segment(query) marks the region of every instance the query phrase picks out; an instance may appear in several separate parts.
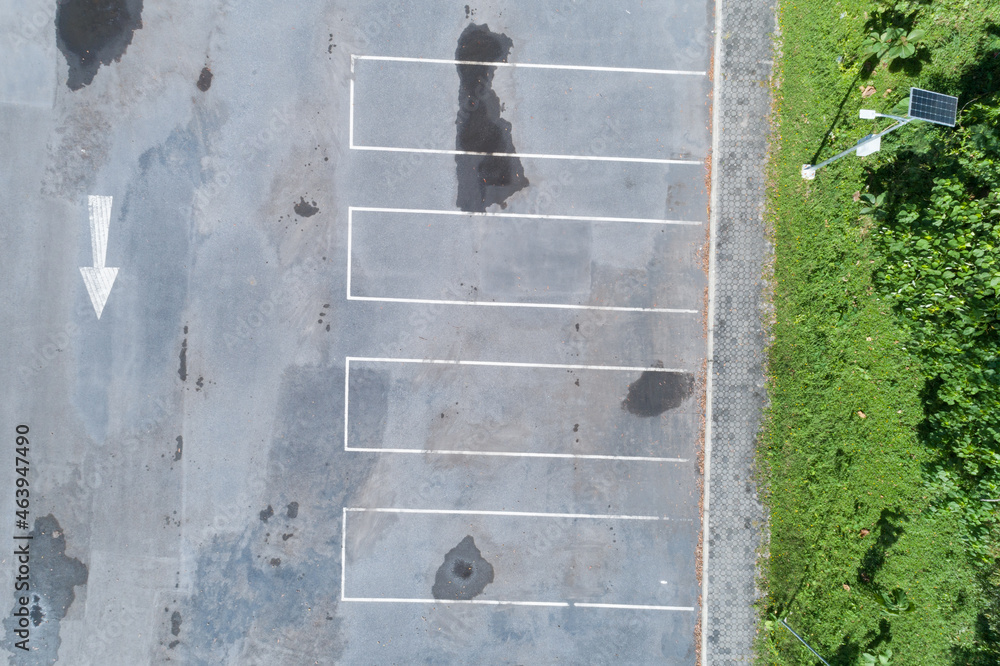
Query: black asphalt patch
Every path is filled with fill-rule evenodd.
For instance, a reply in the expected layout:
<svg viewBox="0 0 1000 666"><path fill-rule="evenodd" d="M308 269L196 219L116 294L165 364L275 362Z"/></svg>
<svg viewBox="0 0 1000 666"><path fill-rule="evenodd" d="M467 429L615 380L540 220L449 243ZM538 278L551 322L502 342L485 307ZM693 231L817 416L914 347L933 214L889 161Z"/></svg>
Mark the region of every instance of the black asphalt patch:
<svg viewBox="0 0 1000 666"><path fill-rule="evenodd" d="M644 371L638 380L629 385L628 394L621 407L632 414L642 417L656 416L680 406L686 398L690 396L694 387L695 379L693 374L656 371Z"/></svg>
<svg viewBox="0 0 1000 666"><path fill-rule="evenodd" d="M483 558L480 551L476 546L472 536L466 536L459 544L445 555L444 561L437 571L432 591L435 599L464 600L472 599L482 593L486 586L494 581L494 570L491 564Z"/></svg>
<svg viewBox="0 0 1000 666"><path fill-rule="evenodd" d="M304 197L300 197L300 201L293 206L294 212L301 217L309 217L320 211L316 204L316 201L307 202Z"/></svg>
<svg viewBox="0 0 1000 666"><path fill-rule="evenodd" d="M208 91L212 84L213 74L207 66L202 69L196 84L197 88L203 92Z"/></svg>
<svg viewBox="0 0 1000 666"><path fill-rule="evenodd" d="M141 27L142 0L67 0L59 3L56 16L57 45L63 53L69 66L67 85L72 90L77 90L92 82L100 66L119 60L131 43L133 32Z"/></svg>

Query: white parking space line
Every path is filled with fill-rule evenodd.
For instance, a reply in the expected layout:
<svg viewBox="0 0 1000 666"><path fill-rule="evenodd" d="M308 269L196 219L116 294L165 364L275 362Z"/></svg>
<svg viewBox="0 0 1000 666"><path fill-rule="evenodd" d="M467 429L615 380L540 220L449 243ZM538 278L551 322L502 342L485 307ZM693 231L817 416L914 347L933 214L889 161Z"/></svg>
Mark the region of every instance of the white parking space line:
<svg viewBox="0 0 1000 666"><path fill-rule="evenodd" d="M349 206L349 216L353 211L364 212L377 212L411 214L423 214L509 218L517 218L590 222L629 223L700 226L705 224L701 221L648 218L612 217L543 214L511 213L495 212L479 212L443 209L417 209L382 207Z"/></svg>
<svg viewBox="0 0 1000 666"><path fill-rule="evenodd" d="M589 519L602 520L662 521L667 521L671 519L666 517L643 515L595 514L536 512L529 512L498 510L470 510L448 509L417 509L384 507L372 508L348 507L343 510L350 512L362 512L418 514L457 515L478 515L519 517Z"/></svg>
<svg viewBox="0 0 1000 666"><path fill-rule="evenodd" d="M591 365L510 362L478 361L451 359L418 359L375 357L361 357L350 356L346 357L347 364L353 361L366 362L406 363L457 365L529 368L579 370L599 370L629 372L646 372L685 373L685 369L671 368L631 366Z"/></svg>
<svg viewBox="0 0 1000 666"><path fill-rule="evenodd" d="M498 62L492 61L486 62L445 59L407 57L365 55L351 54L351 72L354 73L355 60L366 60L427 63L433 64L486 66L493 67L526 68L589 71L674 75L693 76L707 76L707 71L654 69L575 65L546 64L517 62Z"/></svg>
<svg viewBox="0 0 1000 666"><path fill-rule="evenodd" d="M586 305L512 302L446 300L386 297L354 296L348 295L347 300L420 304L433 305L458 305L502 307L546 308L555 309L608 311L621 312L643 312L673 314L697 314L699 310L662 308L652 308L613 306L600 306Z"/></svg>
<svg viewBox="0 0 1000 666"><path fill-rule="evenodd" d="M354 129L355 87L354 79L352 77L349 82L349 147L354 149ZM352 59L352 73L353 71L353 57Z"/></svg>
<svg viewBox="0 0 1000 666"><path fill-rule="evenodd" d="M619 610L637 610L693 612L695 607L685 606L678 606L581 602L473 599L469 600L455 600L430 598L350 597L345 595L346 585L346 552L347 518L348 512L417 513L427 514L478 515L524 517L635 520L648 520L657 521L670 519L664 517L586 514L543 513L496 511L409 509L381 507L372 508L344 507L342 511L341 586L340 600L344 602L449 605L453 604L503 606L542 607L568 607Z"/></svg>
<svg viewBox="0 0 1000 666"><path fill-rule="evenodd" d="M453 149L438 149L391 146L361 145L356 144L354 138L355 96L355 80L352 76L349 82L349 150L449 155L487 156L545 159L656 164L703 165L703 159L680 159L568 154L531 153L520 152L514 153L467 151ZM364 56L351 54L351 73L355 73L355 61L360 60L374 60L431 64L472 65L481 65L516 68L596 71L607 72L705 76L707 72L699 71L642 69L520 63L462 61L441 59L407 58L384 56Z"/></svg>
<svg viewBox="0 0 1000 666"><path fill-rule="evenodd" d="M623 162L657 164L702 165L702 160L692 160L606 156L575 155L569 154L511 153L467 151L447 149L432 149L380 146L358 145L351 143L350 149L356 150L447 155L491 156L502 157L573 160L612 162ZM353 135L353 128L349 133Z"/></svg>
<svg viewBox="0 0 1000 666"><path fill-rule="evenodd" d="M691 607L665 606L643 605L619 604L589 603L576 602L573 605L577 607L586 608L624 609L641 610L655 610L678 611L686 611L693 612L695 608Z"/></svg>
<svg viewBox="0 0 1000 666"><path fill-rule="evenodd" d="M554 607L568 607L575 604L567 602L541 602L494 600L461 600L406 598L377 598L345 597L341 596L341 601L348 602L393 603L415 603L440 604L498 605L525 606Z"/></svg>
<svg viewBox="0 0 1000 666"><path fill-rule="evenodd" d="M472 451L421 449L350 447L345 445L345 450L357 452L413 454L463 455L470 456L484 456L534 458L570 459L579 460L600 460L634 462L686 463L690 460L686 458L651 457L643 456L623 456L591 454L546 453L530 452L494 451Z"/></svg>
<svg viewBox="0 0 1000 666"><path fill-rule="evenodd" d="M440 209L417 209L378 207L348 206L347 262L346 295L347 300L377 302L421 304L426 305L460 305L490 307L511 307L545 309L581 310L623 312L642 312L666 314L699 314L700 310L685 308L644 307L556 303L546 303L507 301L492 301L375 296L361 296L352 294L353 235L353 220L355 212L365 212L422 215L463 216L508 219L532 219L552 221L611 223L661 225L696 226L704 225L699 221L644 218L557 215L481 212Z"/></svg>

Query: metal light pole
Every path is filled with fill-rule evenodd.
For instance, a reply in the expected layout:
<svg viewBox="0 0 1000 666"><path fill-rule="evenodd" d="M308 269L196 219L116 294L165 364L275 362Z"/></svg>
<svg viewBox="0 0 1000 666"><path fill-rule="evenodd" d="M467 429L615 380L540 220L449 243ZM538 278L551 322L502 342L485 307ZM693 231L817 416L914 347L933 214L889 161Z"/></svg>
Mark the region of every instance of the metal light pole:
<svg viewBox="0 0 1000 666"><path fill-rule="evenodd" d="M920 120L954 127L957 113L957 97L911 87L908 115L904 117L878 113L874 110L862 109L859 113L860 119L872 119L883 117L895 119L897 123L880 133L868 135L858 141L856 145L816 165L802 164L801 173L803 179L813 180L817 170L847 155L853 151L860 157L880 151L881 137L915 120Z"/></svg>

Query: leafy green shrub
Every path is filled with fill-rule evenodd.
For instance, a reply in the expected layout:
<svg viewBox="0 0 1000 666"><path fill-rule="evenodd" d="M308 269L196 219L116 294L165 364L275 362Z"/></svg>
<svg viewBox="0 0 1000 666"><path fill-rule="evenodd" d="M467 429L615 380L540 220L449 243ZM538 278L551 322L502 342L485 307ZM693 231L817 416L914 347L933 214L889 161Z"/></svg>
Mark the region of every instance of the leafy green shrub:
<svg viewBox="0 0 1000 666"><path fill-rule="evenodd" d="M891 666L891 660L893 653L892 649L887 649L885 653L877 655L866 652L861 655L861 663L864 666Z"/></svg>
<svg viewBox="0 0 1000 666"><path fill-rule="evenodd" d="M885 202L886 191L876 195L869 193L865 193L861 194L860 198L865 200L865 206L860 211L860 215L871 215L877 220L881 221L884 217L884 210L883 206Z"/></svg>
<svg viewBox="0 0 1000 666"><path fill-rule="evenodd" d="M884 612L891 616L896 616L914 611L915 609L913 602L908 599L904 590L897 588L890 593L882 591L876 596L876 602L882 607Z"/></svg>
<svg viewBox="0 0 1000 666"><path fill-rule="evenodd" d="M916 51L916 45L923 41L925 37L925 30L915 29L907 32L905 28L897 27L892 27L880 33L874 30L866 36L862 50L862 54L873 55L879 60L884 60L889 64L897 58L906 59L914 55Z"/></svg>
<svg viewBox="0 0 1000 666"><path fill-rule="evenodd" d="M1000 496L1000 222L1000 108L981 102L964 114L962 126L954 132L932 135L922 155L911 156L911 166L893 182L888 203L869 195L866 213L884 215L875 243L884 260L877 275L877 285L906 323L910 337L908 345L920 357L926 381L924 393L925 418L920 431L925 443L940 453L928 481L936 495L935 510L948 510L960 516L966 528L965 547L983 563L992 560L988 534L995 520L995 506L980 500Z"/></svg>

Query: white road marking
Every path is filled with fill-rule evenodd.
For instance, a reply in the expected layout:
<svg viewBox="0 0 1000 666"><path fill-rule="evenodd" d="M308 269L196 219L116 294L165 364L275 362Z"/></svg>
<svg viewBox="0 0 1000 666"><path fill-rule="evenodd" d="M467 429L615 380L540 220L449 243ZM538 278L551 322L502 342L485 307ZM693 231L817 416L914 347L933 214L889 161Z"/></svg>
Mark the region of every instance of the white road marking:
<svg viewBox="0 0 1000 666"><path fill-rule="evenodd" d="M668 159L610 156L577 155L569 154L513 153L495 152L468 151L449 149L436 149L361 145L351 144L349 149L358 150L430 154L510 157L521 158L574 160L591 161L620 162L658 164L701 165L703 160Z"/></svg>
<svg viewBox="0 0 1000 666"><path fill-rule="evenodd" d="M406 598L362 598L351 597L342 599L342 601L349 602L399 603L422 603L438 605L443 604L497 605L529 606L546 607L567 607L572 604L565 602L543 602L521 601L491 600L482 600L478 599L466 600L432 599Z"/></svg>
<svg viewBox="0 0 1000 666"><path fill-rule="evenodd" d="M434 364L500 367L507 367L578 370L602 370L609 371L682 373L686 370L673 368L626 366L592 365L560 364L478 361L447 359L418 359L375 357L358 357L348 356L345 361L400 363Z"/></svg>
<svg viewBox="0 0 1000 666"><path fill-rule="evenodd" d="M349 106L349 148L354 149L354 101L355 97L354 88L354 79L352 78L349 82L350 95ZM352 72L353 70L353 58L352 60Z"/></svg>
<svg viewBox="0 0 1000 666"><path fill-rule="evenodd" d="M387 453L456 455L543 458L595 460L646 462L688 463L690 459L682 458L649 457L643 456L626 456L587 454L551 453L500 451L473 451L451 450L410 449L402 448L363 448L346 446L344 450L356 452Z"/></svg>
<svg viewBox="0 0 1000 666"><path fill-rule="evenodd" d="M93 267L80 267L81 275L98 319L100 318L116 278L119 269L105 266L113 196L105 196L89 195L88 200Z"/></svg>
<svg viewBox="0 0 1000 666"><path fill-rule="evenodd" d="M629 610L684 611L693 612L693 607L646 605L590 603L580 602L544 602L472 599L472 600L429 599L411 598L370 598L342 597L341 601L350 602L389 603L417 603L437 605L450 604L531 606L540 607L562 607L595 608Z"/></svg>
<svg viewBox="0 0 1000 666"><path fill-rule="evenodd" d="M352 292L351 283L352 261L353 212L355 208L348 206L348 223L347 246L347 264L346 287L346 298L350 301Z"/></svg>
<svg viewBox="0 0 1000 666"><path fill-rule="evenodd" d="M619 609L640 610L677 611L686 611L691 612L695 609L691 607L669 606L649 605L617 604L596 603L574 602L574 606L578 607L589 608Z"/></svg>
<svg viewBox="0 0 1000 666"><path fill-rule="evenodd" d="M386 297L348 295L347 300L360 301L405 303L439 305L459 305L497 307L517 307L551 309L585 310L628 312L643 312L677 314L697 314L699 310L664 308L654 308L610 306L517 302L480 301L446 300Z"/></svg>
<svg viewBox="0 0 1000 666"><path fill-rule="evenodd" d="M347 518L347 511L344 507L342 515L342 533L341 584L341 600L345 600L344 591L345 591L346 571L346 540Z"/></svg>
<svg viewBox="0 0 1000 666"><path fill-rule="evenodd" d="M345 358L344 409L344 447L345 451L350 450L349 443L349 397L350 391L349 387L350 367L351 356ZM345 522L346 520L346 513L345 515Z"/></svg>
<svg viewBox="0 0 1000 666"><path fill-rule="evenodd" d="M349 206L349 215L352 211L393 213L482 217L515 218L592 222L653 224L702 226L703 222L686 220L673 220L654 218L611 217L599 216L586 216L491 212L481 212L441 209L420 209L358 206Z"/></svg>
<svg viewBox="0 0 1000 666"><path fill-rule="evenodd" d="M105 264L113 196L104 196L90 195L88 199L89 215L92 246L92 259L94 267L103 268Z"/></svg>
<svg viewBox="0 0 1000 666"><path fill-rule="evenodd" d="M652 521L671 521L668 517L641 515L593 514L529 512L497 510L426 509L397 508L379 507L375 508L353 507L345 507L345 512L364 512L410 514L461 515L478 515L514 517L557 518L609 520Z"/></svg>
<svg viewBox="0 0 1000 666"><path fill-rule="evenodd" d="M515 62L473 61L427 58L366 55L351 54L351 69L353 73L355 60L387 61L453 65L475 65L506 68L523 68L589 71L670 75L695 76L707 76L707 71L655 69L575 65L548 64Z"/></svg>

